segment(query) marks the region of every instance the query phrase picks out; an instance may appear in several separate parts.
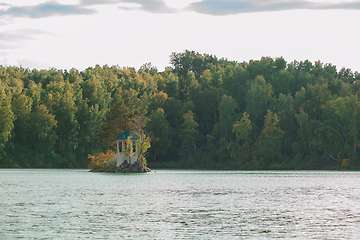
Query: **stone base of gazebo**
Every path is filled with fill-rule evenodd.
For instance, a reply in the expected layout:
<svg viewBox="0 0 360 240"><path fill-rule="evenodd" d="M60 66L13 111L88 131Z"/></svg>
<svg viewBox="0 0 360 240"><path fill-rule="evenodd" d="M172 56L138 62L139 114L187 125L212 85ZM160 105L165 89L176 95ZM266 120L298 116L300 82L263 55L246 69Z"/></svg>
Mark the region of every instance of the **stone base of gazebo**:
<svg viewBox="0 0 360 240"><path fill-rule="evenodd" d="M143 173L150 172L152 171L148 168L143 166L140 162L141 161L136 161L135 163L131 164L128 163L128 161L124 161L120 166L113 168L101 168L93 170L90 171L93 172L102 172L121 173Z"/></svg>
<svg viewBox="0 0 360 240"><path fill-rule="evenodd" d="M106 163L106 166L110 166L109 165L116 162L117 160L117 154L114 155L114 156L109 159Z"/></svg>
<svg viewBox="0 0 360 240"><path fill-rule="evenodd" d="M138 157L137 154L133 154L132 156L126 156L126 157L121 154L120 153L118 157L116 153L115 155L106 162L106 165L109 166L111 164L116 162L116 167L118 167L125 162L128 162L130 164L134 164L138 161Z"/></svg>

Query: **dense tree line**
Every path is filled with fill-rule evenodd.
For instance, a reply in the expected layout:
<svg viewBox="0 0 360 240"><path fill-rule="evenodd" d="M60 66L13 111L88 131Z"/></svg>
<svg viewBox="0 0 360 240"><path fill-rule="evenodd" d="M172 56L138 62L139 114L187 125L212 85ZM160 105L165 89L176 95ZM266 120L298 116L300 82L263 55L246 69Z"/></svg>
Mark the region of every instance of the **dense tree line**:
<svg viewBox="0 0 360 240"><path fill-rule="evenodd" d="M75 69L68 70L31 70L18 67L0 67L0 167L87 167L90 161L87 155L106 151L114 147L113 137L125 130L130 130L140 134L146 133L151 141L151 147L146 154L148 167L226 169L360 169L360 140L359 136L360 122L360 74L344 68L338 71L334 65L307 61L287 63L284 59L265 57L247 62L238 62L190 51L170 55L171 66L161 73L150 64L144 64L139 70L116 66L96 66L81 72Z"/></svg>

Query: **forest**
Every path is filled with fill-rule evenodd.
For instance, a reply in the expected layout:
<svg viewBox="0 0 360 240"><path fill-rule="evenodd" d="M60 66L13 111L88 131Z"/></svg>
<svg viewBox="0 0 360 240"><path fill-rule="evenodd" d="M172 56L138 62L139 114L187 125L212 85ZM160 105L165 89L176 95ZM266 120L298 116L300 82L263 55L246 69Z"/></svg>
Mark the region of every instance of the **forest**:
<svg viewBox="0 0 360 240"><path fill-rule="evenodd" d="M192 51L170 54L170 65L162 73L149 63L145 64L138 69L118 66L100 66L90 67L83 71L51 69L47 70L27 69L20 67L0 66L0 168L87 168L91 160L90 156L115 149L114 137L128 129L135 134L142 134L152 145L145 154L147 165L151 168L221 169L346 169L354 170L360 168L360 73L344 68L337 70L336 66L320 62L300 61L287 62L282 58L263 57L259 60L240 62Z"/></svg>

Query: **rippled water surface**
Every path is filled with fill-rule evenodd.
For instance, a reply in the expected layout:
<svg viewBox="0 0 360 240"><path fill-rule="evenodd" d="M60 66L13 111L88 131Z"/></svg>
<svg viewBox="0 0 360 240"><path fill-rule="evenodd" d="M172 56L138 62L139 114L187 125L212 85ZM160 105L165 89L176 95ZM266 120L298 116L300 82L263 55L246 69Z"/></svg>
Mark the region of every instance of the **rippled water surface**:
<svg viewBox="0 0 360 240"><path fill-rule="evenodd" d="M294 171L179 171L160 170L145 174L123 174L91 173L86 170L55 170L31 169L25 170L3 169L0 172L0 239L22 238L27 239L160 239L262 239L285 238L314 239L360 239L360 172Z"/></svg>

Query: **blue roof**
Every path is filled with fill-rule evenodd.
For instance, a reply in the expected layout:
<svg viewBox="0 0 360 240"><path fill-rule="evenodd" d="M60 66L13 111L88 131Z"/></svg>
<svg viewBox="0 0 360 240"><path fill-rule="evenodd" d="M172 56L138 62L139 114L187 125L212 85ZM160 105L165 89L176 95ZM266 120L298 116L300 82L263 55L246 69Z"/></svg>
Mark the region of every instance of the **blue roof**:
<svg viewBox="0 0 360 240"><path fill-rule="evenodd" d="M125 132L121 134L114 139L119 140L125 140L130 136L131 139L135 140L139 139L139 138L130 132L129 131L125 131Z"/></svg>

